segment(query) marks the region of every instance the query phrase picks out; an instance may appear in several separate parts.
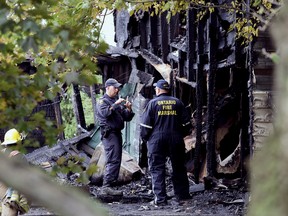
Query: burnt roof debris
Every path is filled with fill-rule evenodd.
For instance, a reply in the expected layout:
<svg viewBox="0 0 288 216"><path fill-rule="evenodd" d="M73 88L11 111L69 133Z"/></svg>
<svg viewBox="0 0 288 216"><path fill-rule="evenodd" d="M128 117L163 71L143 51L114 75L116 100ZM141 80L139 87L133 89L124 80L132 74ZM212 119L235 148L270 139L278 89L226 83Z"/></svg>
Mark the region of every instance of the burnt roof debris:
<svg viewBox="0 0 288 216"><path fill-rule="evenodd" d="M123 48L127 42L128 36L128 25L130 17L129 12L126 10L119 10L121 11L116 11L116 29L115 33L116 32L115 36L117 44L118 47L122 47Z"/></svg>
<svg viewBox="0 0 288 216"><path fill-rule="evenodd" d="M152 86L154 79L154 77L152 75L142 71L138 71L137 75L139 78L141 82L142 83L146 85L147 86Z"/></svg>
<svg viewBox="0 0 288 216"><path fill-rule="evenodd" d="M138 51L133 49L125 49L120 47L110 46L109 46L108 50L106 52L107 54L111 54L110 55L115 57L123 55L129 57L133 58L137 58L139 55Z"/></svg>
<svg viewBox="0 0 288 216"><path fill-rule="evenodd" d="M169 64L165 64L159 57L155 55L151 52L145 49L141 49L143 50L139 51L140 55L150 64L157 70L168 83L170 83L170 74L172 70L171 66Z"/></svg>
<svg viewBox="0 0 288 216"><path fill-rule="evenodd" d="M187 50L187 46L186 37L180 36L176 38L170 43L171 48L172 47L175 48L184 52L188 51Z"/></svg>

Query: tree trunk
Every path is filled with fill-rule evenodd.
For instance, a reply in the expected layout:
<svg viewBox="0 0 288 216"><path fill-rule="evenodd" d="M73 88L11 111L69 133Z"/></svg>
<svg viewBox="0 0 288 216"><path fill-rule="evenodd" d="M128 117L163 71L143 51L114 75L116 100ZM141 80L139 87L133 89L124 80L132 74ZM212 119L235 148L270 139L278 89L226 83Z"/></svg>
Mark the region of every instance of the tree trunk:
<svg viewBox="0 0 288 216"><path fill-rule="evenodd" d="M103 216L108 214L97 202L90 199L89 196L78 190L69 186L61 186L54 181L46 174L39 168L30 166L24 163L19 160L9 159L0 152L0 173L2 173L0 176L0 180L6 184L6 185L13 186L13 188L24 194L27 198L40 204L57 214L65 216L77 216L81 215L90 216Z"/></svg>

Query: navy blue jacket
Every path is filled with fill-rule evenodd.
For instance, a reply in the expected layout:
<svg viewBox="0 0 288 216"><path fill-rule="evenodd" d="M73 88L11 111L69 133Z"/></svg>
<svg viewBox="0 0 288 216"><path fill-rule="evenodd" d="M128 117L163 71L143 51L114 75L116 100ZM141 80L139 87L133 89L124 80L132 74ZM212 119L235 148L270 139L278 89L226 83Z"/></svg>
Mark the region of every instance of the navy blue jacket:
<svg viewBox="0 0 288 216"><path fill-rule="evenodd" d="M109 126L112 130L117 131L121 131L124 127L124 121L131 121L134 115L135 115L132 111L130 112L124 105L120 105L111 109L111 106L116 102L118 98L117 97L113 98L111 98L106 94L104 94L99 100L97 104L96 113L97 116L101 127Z"/></svg>
<svg viewBox="0 0 288 216"><path fill-rule="evenodd" d="M167 134L167 136L179 136L183 137L189 134L191 127L190 117L183 104L180 100L167 94L159 95L148 103L144 111L142 116L141 131L141 138L148 142L150 137L156 137L152 135L163 134Z"/></svg>

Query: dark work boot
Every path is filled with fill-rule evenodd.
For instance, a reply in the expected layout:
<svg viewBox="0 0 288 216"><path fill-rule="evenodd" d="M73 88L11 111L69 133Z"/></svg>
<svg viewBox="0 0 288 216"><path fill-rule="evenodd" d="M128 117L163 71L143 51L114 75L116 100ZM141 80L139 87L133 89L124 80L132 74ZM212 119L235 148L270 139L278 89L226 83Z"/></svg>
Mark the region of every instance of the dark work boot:
<svg viewBox="0 0 288 216"><path fill-rule="evenodd" d="M191 201L192 197L190 194L185 194L187 195L177 196L173 197L170 202L171 205L176 205L176 206L180 205L184 205L188 203L190 199Z"/></svg>
<svg viewBox="0 0 288 216"><path fill-rule="evenodd" d="M123 192L119 190L116 190L109 186L104 186L101 188L100 195L104 195L117 196L123 196Z"/></svg>

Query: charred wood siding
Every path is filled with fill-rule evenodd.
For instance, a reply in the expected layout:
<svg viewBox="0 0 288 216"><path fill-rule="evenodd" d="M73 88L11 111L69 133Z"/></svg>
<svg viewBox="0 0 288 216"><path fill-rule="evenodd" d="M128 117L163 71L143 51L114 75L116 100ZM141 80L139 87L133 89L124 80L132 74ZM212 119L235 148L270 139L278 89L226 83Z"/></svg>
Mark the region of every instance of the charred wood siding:
<svg viewBox="0 0 288 216"><path fill-rule="evenodd" d="M190 107L193 116L196 128L195 150L193 154L194 160L194 174L197 181L202 174L201 148L206 145L208 175L215 176L222 173L238 173L243 171L244 165L239 166L239 161L243 162L244 158L253 153L248 150L251 146L249 134L250 110L248 86L248 81L253 70L249 70L249 65L255 66L255 60L249 57L249 53L253 47L242 44L241 40L236 41L236 31L229 29L231 24L236 20L236 13L226 10L218 9L213 13L207 13L200 21L196 19L197 10L192 8L186 13L179 13L172 17L170 23L166 22L164 18L166 14L151 17L148 13L137 16L138 22L133 18L133 24L138 25L139 31L129 32L131 38L140 37L141 44L134 49L147 49L150 53L162 59L164 63L169 63L172 69L171 75L164 78L172 84L172 93ZM135 61L136 68L146 62L145 72L153 76L156 81L164 76L152 67L150 62L138 56ZM140 83L145 87L141 92L145 98L153 98L153 93L149 85L145 88L146 83ZM229 168L224 159L229 156L238 158L233 168ZM219 5L224 1L218 0ZM239 148L242 151L240 155Z"/></svg>
<svg viewBox="0 0 288 216"><path fill-rule="evenodd" d="M254 49L253 57L255 60L253 83L252 99L254 99L250 102L252 107L251 114L251 121L250 126L252 143L251 147L251 151L259 151L265 143L267 138L273 131L274 108L273 104L273 100L277 93L278 92L273 91L273 73L274 65L272 61L266 57L263 53L263 48L265 48L266 52L275 52L275 47L274 47L270 36L267 30L266 32L262 32L255 42Z"/></svg>

